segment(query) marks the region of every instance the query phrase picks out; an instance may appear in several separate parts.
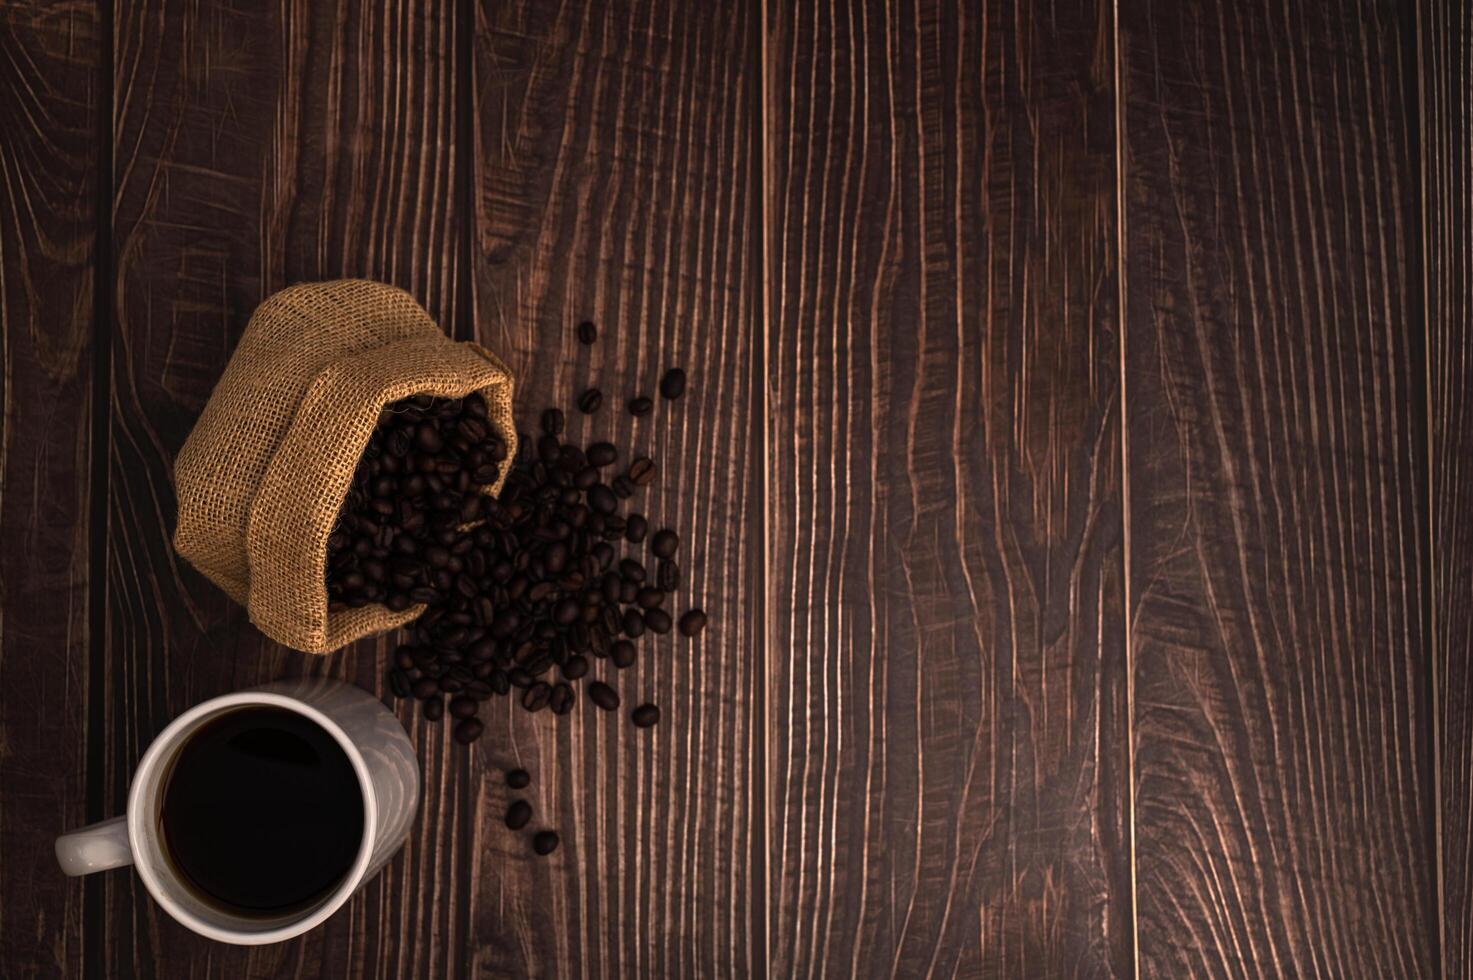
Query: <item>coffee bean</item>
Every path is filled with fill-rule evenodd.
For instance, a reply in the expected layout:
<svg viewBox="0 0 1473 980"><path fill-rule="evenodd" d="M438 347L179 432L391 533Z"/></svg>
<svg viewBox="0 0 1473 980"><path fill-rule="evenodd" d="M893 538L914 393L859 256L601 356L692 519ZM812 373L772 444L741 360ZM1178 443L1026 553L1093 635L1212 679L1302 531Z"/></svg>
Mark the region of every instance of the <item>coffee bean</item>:
<svg viewBox="0 0 1473 980"><path fill-rule="evenodd" d="M569 680L576 680L586 675L590 666L585 656L579 655L574 655L561 665L560 670L563 677Z"/></svg>
<svg viewBox="0 0 1473 980"><path fill-rule="evenodd" d="M704 629L707 623L707 617L703 610L694 607L681 615L678 625L680 633L687 637L694 637Z"/></svg>
<svg viewBox="0 0 1473 980"><path fill-rule="evenodd" d="M657 588L645 587L639 590L636 599L638 605L647 610L651 610L662 605L665 600L665 593Z"/></svg>
<svg viewBox="0 0 1473 980"><path fill-rule="evenodd" d="M672 561L661 559L657 567L656 582L659 588L666 592L674 592L679 588L680 578L679 567Z"/></svg>
<svg viewBox="0 0 1473 980"><path fill-rule="evenodd" d="M437 696L440 690L438 683L434 678L422 677L412 684L412 693L415 698L423 700Z"/></svg>
<svg viewBox="0 0 1473 980"><path fill-rule="evenodd" d="M440 698L436 697L430 700L426 700L423 704L423 714L428 721L437 722L442 719L445 710L444 703Z"/></svg>
<svg viewBox="0 0 1473 980"><path fill-rule="evenodd" d="M619 573L624 580L639 584L645 582L647 573L644 566L633 559L625 558L620 561L619 568Z"/></svg>
<svg viewBox="0 0 1473 980"><path fill-rule="evenodd" d="M679 542L678 534L667 528L656 532L651 539L651 550L658 558L669 559L673 558L678 548Z"/></svg>
<svg viewBox="0 0 1473 980"><path fill-rule="evenodd" d="M565 417L563 412L556 408L548 408L541 414L541 426L544 433L553 436L557 436L563 432L565 424Z"/></svg>
<svg viewBox="0 0 1473 980"><path fill-rule="evenodd" d="M632 665L636 658L636 647L631 641L621 639L613 642L610 646L609 653L609 659L616 668L623 669Z"/></svg>
<svg viewBox="0 0 1473 980"><path fill-rule="evenodd" d="M657 468L653 461L645 457L639 457L631 462L627 472L628 479L636 486L642 487L650 485L656 477Z"/></svg>
<svg viewBox="0 0 1473 980"><path fill-rule="evenodd" d="M606 515L612 515L618 506L616 496L610 488L602 484L595 484L588 492L588 499L589 505L594 511Z"/></svg>
<svg viewBox="0 0 1473 980"><path fill-rule="evenodd" d="M487 682L492 691L497 694L503 696L508 694L511 686L507 673L499 669L495 669L487 676Z"/></svg>
<svg viewBox="0 0 1473 980"><path fill-rule="evenodd" d="M556 621L561 625L570 625L580 614L580 607L576 600L569 598L565 598L558 603L555 612Z"/></svg>
<svg viewBox="0 0 1473 980"><path fill-rule="evenodd" d="M566 637L567 648L575 654L588 652L590 645L590 633L586 622L574 622L567 632Z"/></svg>
<svg viewBox="0 0 1473 980"><path fill-rule="evenodd" d="M609 442L598 442L589 446L586 455L589 464L595 467L601 467L606 466L614 462L618 456L616 448Z"/></svg>
<svg viewBox="0 0 1473 980"><path fill-rule="evenodd" d="M636 582L626 579L621 582L619 601L627 604L636 602L639 586Z"/></svg>
<svg viewBox="0 0 1473 980"><path fill-rule="evenodd" d="M524 709L535 713L548 705L551 693L551 688L546 682L537 682L525 691L521 702Z"/></svg>
<svg viewBox="0 0 1473 980"><path fill-rule="evenodd" d="M602 625L594 625L589 629L590 639L590 651L596 656L602 658L608 655L609 637Z"/></svg>
<svg viewBox="0 0 1473 980"><path fill-rule="evenodd" d="M594 681L589 685L588 695L595 705L604 710L609 711L617 710L621 701L616 691L608 685L600 681Z"/></svg>
<svg viewBox="0 0 1473 980"><path fill-rule="evenodd" d="M475 718L467 718L456 723L453 730L453 736L456 741L467 745L479 738L484 729L483 723Z"/></svg>
<svg viewBox="0 0 1473 980"><path fill-rule="evenodd" d="M649 630L657 634L667 634L671 629L673 624L670 614L662 608L650 608L644 614L645 624Z"/></svg>
<svg viewBox="0 0 1473 980"><path fill-rule="evenodd" d="M450 703L449 710L452 716L459 719L471 717L477 713L479 705L474 698L463 695L453 697Z"/></svg>
<svg viewBox="0 0 1473 980"><path fill-rule="evenodd" d="M519 789L527 787L530 783L530 775L523 769L518 768L513 770L507 771L505 778L506 783L510 788Z"/></svg>
<svg viewBox="0 0 1473 980"><path fill-rule="evenodd" d="M578 400L577 404L580 411L585 414L592 414L598 410L602 403L602 393L596 388L590 388L585 390Z"/></svg>
<svg viewBox="0 0 1473 980"><path fill-rule="evenodd" d="M438 453L443 447L443 441L437 427L431 422L427 420L420 423L415 430L415 445L425 453Z"/></svg>
<svg viewBox="0 0 1473 980"><path fill-rule="evenodd" d="M523 829L530 821L533 815L533 810L529 803L520 799L512 802L508 808L505 817L505 826L514 831Z"/></svg>
<svg viewBox="0 0 1473 980"><path fill-rule="evenodd" d="M403 458L408 454L412 445L414 434L409 429L400 428L393 433L388 442L388 450L395 458Z"/></svg>
<svg viewBox="0 0 1473 980"><path fill-rule="evenodd" d="M628 402L628 410L630 414L636 417L640 417L649 414L653 407L653 401L648 397L640 395L633 398Z"/></svg>
<svg viewBox="0 0 1473 980"><path fill-rule="evenodd" d="M533 851L540 856L547 856L557 849L559 842L559 838L556 832L549 830L543 830L535 834L533 838Z"/></svg>
<svg viewBox="0 0 1473 980"><path fill-rule="evenodd" d="M576 328L576 334L578 341L586 346L591 345L596 341L597 335L597 326L590 321L583 321L578 324Z"/></svg>
<svg viewBox="0 0 1473 980"><path fill-rule="evenodd" d="M644 634L646 623L644 617L637 611L633 609L627 609L623 614L622 625L623 633L632 639L636 639Z"/></svg>
<svg viewBox="0 0 1473 980"><path fill-rule="evenodd" d="M684 393L686 385L686 374L681 368L672 368L665 373L659 384L659 390L662 397L671 400L678 398Z"/></svg>
<svg viewBox="0 0 1473 980"><path fill-rule="evenodd" d="M610 485L614 493L621 499L626 499L632 496L635 491L635 486L627 476L621 475L614 478Z"/></svg>
<svg viewBox="0 0 1473 980"><path fill-rule="evenodd" d="M635 513L629 515L626 520L625 537L630 543L638 544L643 542L648 531L648 521L643 515Z"/></svg>
<svg viewBox="0 0 1473 980"><path fill-rule="evenodd" d="M651 727L659 721L660 715L658 707L652 704L644 704L634 709L631 713L631 721L636 727L643 728Z"/></svg>
<svg viewBox="0 0 1473 980"><path fill-rule="evenodd" d="M395 696L402 699L409 696L411 692L411 683L403 668L397 667L389 671L390 686Z"/></svg>
<svg viewBox="0 0 1473 980"><path fill-rule="evenodd" d="M408 670L414 668L416 661L415 656L418 651L415 647L408 645L403 645L396 649L394 657L395 665L402 670Z"/></svg>
<svg viewBox="0 0 1473 980"><path fill-rule="evenodd" d="M563 715L572 709L575 701L575 696L571 687L565 683L559 683L553 686L549 702L549 706L552 712L557 715Z"/></svg>
<svg viewBox="0 0 1473 980"><path fill-rule="evenodd" d="M483 421L473 418L462 418L455 427L456 434L467 442L467 449L462 452L469 453L469 444L481 442L488 435L488 428Z"/></svg>

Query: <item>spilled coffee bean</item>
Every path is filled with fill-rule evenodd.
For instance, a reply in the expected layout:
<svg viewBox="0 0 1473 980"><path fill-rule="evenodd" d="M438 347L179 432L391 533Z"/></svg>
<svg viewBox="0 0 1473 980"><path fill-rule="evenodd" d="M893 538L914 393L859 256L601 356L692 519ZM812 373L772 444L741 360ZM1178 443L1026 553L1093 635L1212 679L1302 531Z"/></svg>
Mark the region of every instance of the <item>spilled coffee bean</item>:
<svg viewBox="0 0 1473 980"><path fill-rule="evenodd" d="M529 823L533 814L532 806L523 800L516 800L509 806L505 816L505 825L512 830L520 830Z"/></svg>
<svg viewBox="0 0 1473 980"><path fill-rule="evenodd" d="M707 619L703 609L691 609L682 615L678 623L678 627L681 634L687 637L694 637L704 629Z"/></svg>
<svg viewBox="0 0 1473 980"><path fill-rule="evenodd" d="M659 390L662 397L669 400L677 399L684 393L686 385L686 374L681 368L672 368L665 373L659 384Z"/></svg>
<svg viewBox="0 0 1473 980"><path fill-rule="evenodd" d="M543 830L534 835L533 842L533 850L540 856L546 856L556 850L559 844L559 837L556 832L549 830Z"/></svg>
<svg viewBox="0 0 1473 980"><path fill-rule="evenodd" d="M634 485L640 487L648 486L654 480L656 473L655 464L649 458L641 457L634 460L630 465L626 478Z"/></svg>
<svg viewBox="0 0 1473 980"><path fill-rule="evenodd" d="M617 710L621 701L616 691L608 685L599 681L594 681L589 687L589 698L600 708L607 711Z"/></svg>
<svg viewBox="0 0 1473 980"><path fill-rule="evenodd" d="M672 559L678 549L679 541L678 535L674 531L667 528L656 532L650 543L651 550L659 559Z"/></svg>

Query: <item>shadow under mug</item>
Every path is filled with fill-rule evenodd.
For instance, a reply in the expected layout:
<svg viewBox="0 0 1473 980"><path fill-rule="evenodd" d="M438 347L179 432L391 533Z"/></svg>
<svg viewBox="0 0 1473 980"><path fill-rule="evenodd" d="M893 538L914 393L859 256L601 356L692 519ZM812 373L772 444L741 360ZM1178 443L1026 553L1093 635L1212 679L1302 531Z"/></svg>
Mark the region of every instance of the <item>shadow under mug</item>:
<svg viewBox="0 0 1473 980"><path fill-rule="evenodd" d="M64 873L75 876L134 864L149 893L172 917L199 934L222 942L251 945L279 942L304 933L330 917L402 846L418 808L421 772L412 746L399 720L382 703L361 688L329 679L296 679L269 684L207 700L180 715L152 742L133 774L126 814L59 837L54 847ZM178 750L207 722L238 708L263 706L291 710L315 722L340 744L355 772L363 798L363 833L354 861L342 881L330 893L306 908L275 916L246 915L212 903L181 879L166 856L159 832L159 816L165 781Z"/></svg>

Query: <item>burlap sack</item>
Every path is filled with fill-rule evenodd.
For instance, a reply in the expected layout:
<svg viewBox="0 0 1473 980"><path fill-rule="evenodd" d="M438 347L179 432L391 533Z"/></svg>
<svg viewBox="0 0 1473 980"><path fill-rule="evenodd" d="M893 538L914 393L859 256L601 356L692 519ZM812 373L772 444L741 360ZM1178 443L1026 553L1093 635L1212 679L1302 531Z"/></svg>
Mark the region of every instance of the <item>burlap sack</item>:
<svg viewBox="0 0 1473 980"><path fill-rule="evenodd" d="M180 554L249 610L251 620L270 638L301 651L321 653L412 620L424 610L422 605L395 614L380 604L328 615L325 582L326 544L358 461L384 405L420 393L449 398L481 391L493 421L514 456L517 438L511 412L513 379L501 360L477 345L450 340L408 293L380 283L357 279L298 285L273 294L259 306L174 465L180 515L173 543Z"/></svg>

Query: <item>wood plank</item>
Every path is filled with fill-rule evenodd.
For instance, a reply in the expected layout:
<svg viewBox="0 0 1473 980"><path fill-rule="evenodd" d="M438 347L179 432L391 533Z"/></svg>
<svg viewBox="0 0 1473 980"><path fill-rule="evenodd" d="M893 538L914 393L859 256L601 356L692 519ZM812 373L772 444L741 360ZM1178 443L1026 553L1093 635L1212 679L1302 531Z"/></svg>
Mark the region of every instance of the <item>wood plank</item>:
<svg viewBox="0 0 1473 980"><path fill-rule="evenodd" d="M1134 665L1135 815L1141 977L1422 977L1436 973L1429 639L1424 611L1427 514L1424 357L1415 248L1417 194L1412 19L1391 0L1295 5L1198 0L1120 6L1127 192L1125 365L1131 645Z"/></svg>
<svg viewBox="0 0 1473 980"><path fill-rule="evenodd" d="M1119 378L1112 5L1084 0L1035 3L873 2L769 5L770 357L773 809L773 975L1109 977L1131 975Z"/></svg>
<svg viewBox="0 0 1473 980"><path fill-rule="evenodd" d="M1473 978L1473 775L1473 609L1468 600L1473 584L1473 383L1468 364L1473 338L1473 166L1473 111L1469 111L1473 82L1473 9L1466 0L1426 0L1418 5L1419 65L1421 84L1423 249L1428 329L1431 503L1430 509L1432 646L1436 655L1433 684L1439 714L1442 950L1446 978Z"/></svg>
<svg viewBox="0 0 1473 980"><path fill-rule="evenodd" d="M93 273L99 157L100 24L91 5L18 2L0 8L0 241L0 547L0 925L0 960L8 977L78 976L83 964L84 885L61 876L51 849L54 836L88 822L86 766L88 737L91 560L90 429L95 356Z"/></svg>
<svg viewBox="0 0 1473 980"><path fill-rule="evenodd" d="M481 340L510 359L518 378L521 427L532 430L543 406L568 407L588 382L604 389L606 406L589 420L571 412L570 432L646 451L662 466L659 480L638 501L653 523L680 531L687 580L677 607L699 602L713 619L698 645L682 640L641 641L641 661L616 681L627 707L648 699L662 706L662 723L645 733L586 707L562 720L505 705L477 750L486 763L522 762L534 771L533 805L558 823L564 846L548 861L527 858L527 843L499 826L507 795L498 777L482 780L472 969L492 976L746 976L762 974L767 952L763 937L762 546L758 307L760 266L758 13L751 5L628 0L593 5L487 0L478 4L475 52L475 319ZM670 364L688 369L691 391L677 403L659 402L653 415L634 421L622 406L636 392L649 393ZM576 344L572 328L586 316L601 325L601 338L591 349Z"/></svg>
<svg viewBox="0 0 1473 980"><path fill-rule="evenodd" d="M461 37L454 8L433 2L320 4L305 0L242 6L149 0L114 4L117 58L114 347L106 721L108 808L120 809L130 771L153 735L182 710L204 698L285 675L330 674L382 692L383 640L319 659L275 647L253 630L244 612L173 554L169 543L176 510L171 464L255 306L265 295L291 282L358 274L408 288L444 325L466 315L461 283L464 238L459 206L456 49ZM422 813L406 852L328 924L293 942L253 949L225 947L198 939L160 913L132 874L109 877L104 942L108 969L121 975L442 977L458 974L468 906L469 756L450 750L443 727L412 723L426 780Z"/></svg>

